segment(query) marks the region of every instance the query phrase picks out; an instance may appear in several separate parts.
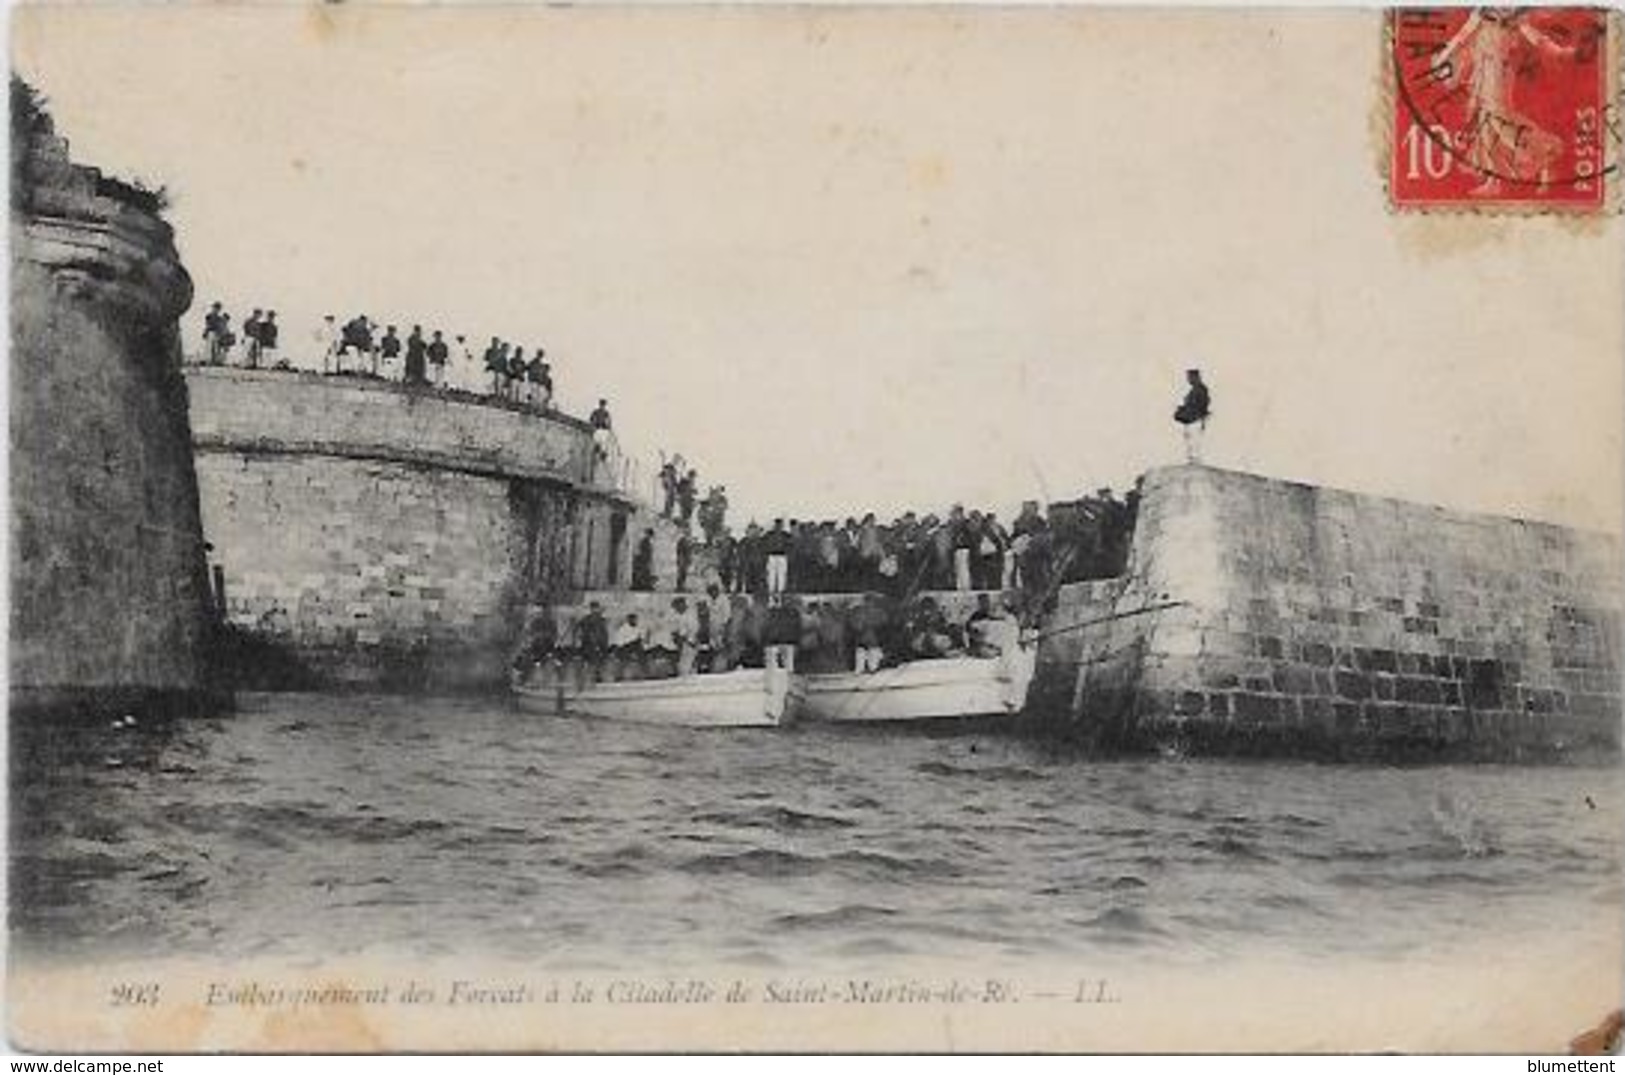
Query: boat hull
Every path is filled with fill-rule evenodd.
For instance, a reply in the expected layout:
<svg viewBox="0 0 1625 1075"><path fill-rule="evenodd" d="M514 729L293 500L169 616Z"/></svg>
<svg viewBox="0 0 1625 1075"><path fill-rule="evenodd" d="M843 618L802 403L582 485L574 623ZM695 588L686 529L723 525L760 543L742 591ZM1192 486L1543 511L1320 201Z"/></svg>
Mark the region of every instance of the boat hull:
<svg viewBox="0 0 1625 1075"><path fill-rule="evenodd" d="M1002 658L947 658L915 661L869 673L841 673L806 676L805 714L809 719L848 723L904 722L980 718L1013 717L1023 708L1032 676L1033 652L1024 648Z"/></svg>
<svg viewBox="0 0 1625 1075"><path fill-rule="evenodd" d="M546 715L570 715L680 727L777 727L794 721L800 709L805 688L790 671L777 668L759 669L661 679L595 683L583 686L561 682L545 687L515 687L521 710Z"/></svg>

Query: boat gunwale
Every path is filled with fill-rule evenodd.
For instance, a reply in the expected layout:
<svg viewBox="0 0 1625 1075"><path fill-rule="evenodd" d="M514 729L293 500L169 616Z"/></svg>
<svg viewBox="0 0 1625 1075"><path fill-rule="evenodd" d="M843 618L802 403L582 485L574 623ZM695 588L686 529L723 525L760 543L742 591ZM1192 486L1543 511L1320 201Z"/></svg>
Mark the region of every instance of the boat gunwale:
<svg viewBox="0 0 1625 1075"><path fill-rule="evenodd" d="M517 695L552 701L562 694L566 700L635 700L639 698L667 694L683 698L702 698L715 696L764 694L770 691L766 669L746 669L728 673L696 673L691 675L639 680L622 680L594 683L584 688L559 684L546 688L530 685L517 685L512 688ZM794 695L798 684L793 673L786 693ZM679 690L671 690L672 685L682 685Z"/></svg>
<svg viewBox="0 0 1625 1075"><path fill-rule="evenodd" d="M999 657L989 658L949 658L910 662L871 672L849 672L796 674L805 682L808 694L864 693L908 690L993 682L1013 682L1015 678ZM956 667L919 667L923 665L945 665L951 663Z"/></svg>

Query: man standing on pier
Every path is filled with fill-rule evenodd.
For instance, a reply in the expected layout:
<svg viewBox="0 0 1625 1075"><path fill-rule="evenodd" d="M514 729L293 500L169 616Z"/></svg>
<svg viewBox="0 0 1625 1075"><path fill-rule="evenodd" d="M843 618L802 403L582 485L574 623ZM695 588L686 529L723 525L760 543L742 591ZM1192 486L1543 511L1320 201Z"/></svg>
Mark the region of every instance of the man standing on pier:
<svg viewBox="0 0 1625 1075"><path fill-rule="evenodd" d="M1203 381L1199 369L1191 368L1186 373L1189 388L1183 401L1174 413L1174 420L1181 425L1188 463L1201 463L1201 438L1211 411L1211 399L1209 390Z"/></svg>

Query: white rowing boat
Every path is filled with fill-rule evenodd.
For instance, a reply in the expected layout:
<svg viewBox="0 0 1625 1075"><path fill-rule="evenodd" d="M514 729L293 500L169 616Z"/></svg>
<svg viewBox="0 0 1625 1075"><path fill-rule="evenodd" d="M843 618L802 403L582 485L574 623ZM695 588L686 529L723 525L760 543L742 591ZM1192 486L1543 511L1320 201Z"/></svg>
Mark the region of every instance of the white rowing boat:
<svg viewBox="0 0 1625 1075"><path fill-rule="evenodd" d="M805 687L787 668L768 668L654 679L578 684L561 679L545 686L514 686L521 710L547 715L574 715L682 727L776 727L792 722L800 709Z"/></svg>
<svg viewBox="0 0 1625 1075"><path fill-rule="evenodd" d="M880 722L921 721L957 718L1014 716L1023 708L1035 668L1036 646L1016 646L997 658L961 657L916 660L878 671L806 675L805 713L811 719L839 722Z"/></svg>

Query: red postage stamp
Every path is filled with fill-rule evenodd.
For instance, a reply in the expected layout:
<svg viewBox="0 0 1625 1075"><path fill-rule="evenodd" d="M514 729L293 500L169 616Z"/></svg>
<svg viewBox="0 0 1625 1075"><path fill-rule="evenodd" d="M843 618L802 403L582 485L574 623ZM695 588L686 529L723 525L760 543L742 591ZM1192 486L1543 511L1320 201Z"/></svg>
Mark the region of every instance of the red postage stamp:
<svg viewBox="0 0 1625 1075"><path fill-rule="evenodd" d="M1395 207L1501 205L1577 210L1602 209L1605 182L1613 182L1605 152L1606 130L1615 118L1607 97L1607 18L1603 10L1583 8L1404 8L1389 12L1389 34L1396 80L1390 166L1390 193Z"/></svg>

